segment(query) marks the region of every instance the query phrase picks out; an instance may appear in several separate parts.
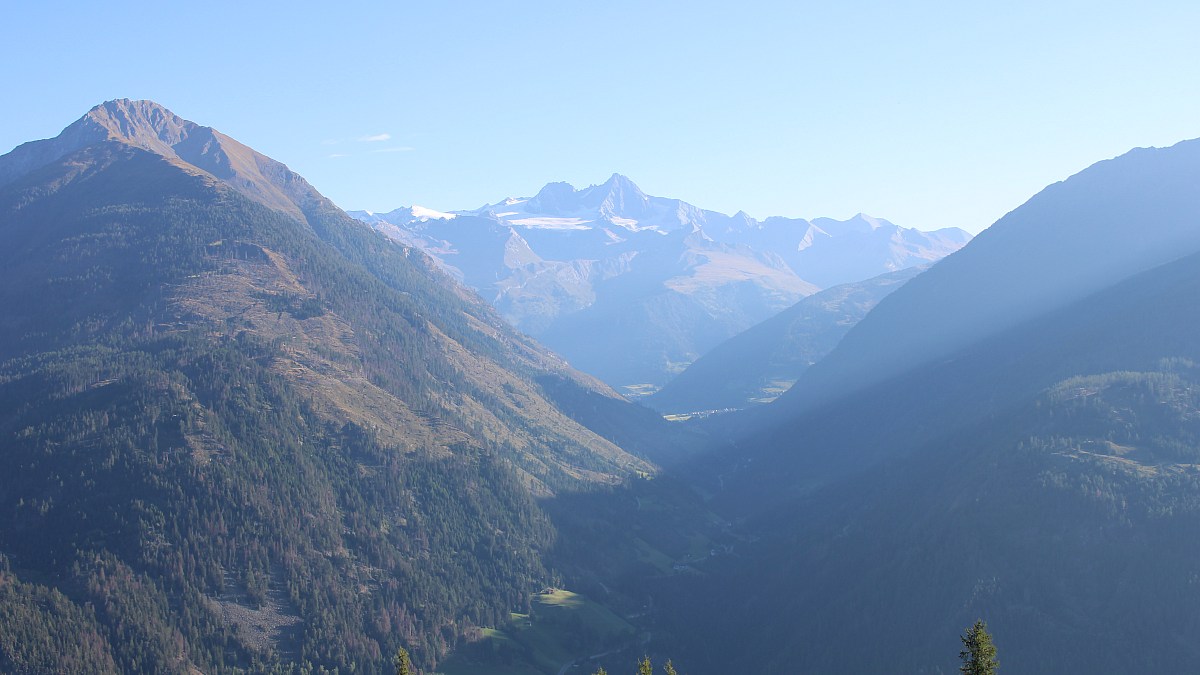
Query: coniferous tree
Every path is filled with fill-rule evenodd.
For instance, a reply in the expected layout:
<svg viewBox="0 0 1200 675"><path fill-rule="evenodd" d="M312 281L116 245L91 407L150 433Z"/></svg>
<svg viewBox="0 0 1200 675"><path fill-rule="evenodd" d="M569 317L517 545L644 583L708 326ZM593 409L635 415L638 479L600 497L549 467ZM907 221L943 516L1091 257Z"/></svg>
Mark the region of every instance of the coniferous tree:
<svg viewBox="0 0 1200 675"><path fill-rule="evenodd" d="M668 660L664 667L665 675L677 675L676 671L671 660Z"/></svg>
<svg viewBox="0 0 1200 675"><path fill-rule="evenodd" d="M396 670L396 675L415 675L415 671L413 670L409 654L407 650L401 647L398 650L393 660Z"/></svg>
<svg viewBox="0 0 1200 675"><path fill-rule="evenodd" d="M651 661L647 655L639 662L638 675L653 675L653 669Z"/></svg>
<svg viewBox="0 0 1200 675"><path fill-rule="evenodd" d="M603 667L599 667L597 671L596 671L591 675L607 675L607 672Z"/></svg>
<svg viewBox="0 0 1200 675"><path fill-rule="evenodd" d="M959 655L963 662L959 671L965 675L996 675L999 666L996 649L983 621L979 618L966 632L961 638L964 648Z"/></svg>

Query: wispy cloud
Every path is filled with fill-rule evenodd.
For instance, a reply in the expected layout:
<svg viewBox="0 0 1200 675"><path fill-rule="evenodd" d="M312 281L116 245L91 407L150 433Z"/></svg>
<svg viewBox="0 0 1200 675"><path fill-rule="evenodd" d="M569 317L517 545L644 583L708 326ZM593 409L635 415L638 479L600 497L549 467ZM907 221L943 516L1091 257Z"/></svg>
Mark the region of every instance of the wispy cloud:
<svg viewBox="0 0 1200 675"><path fill-rule="evenodd" d="M415 148L408 146L389 145L384 147L366 148L358 148L354 143L382 143L393 139L389 132L378 134L347 138L334 138L321 141L321 145L329 148L326 158L335 159L358 156L366 154L393 153L412 152Z"/></svg>
<svg viewBox="0 0 1200 675"><path fill-rule="evenodd" d="M394 137L389 133L386 132L382 133L346 138L331 138L320 141L320 144L327 147L338 146L348 143L381 143L389 141ZM413 148L406 146L402 147L392 147L367 151L371 153L382 152L404 152L411 151ZM341 152L328 155L330 158L350 156L357 153L347 152Z"/></svg>

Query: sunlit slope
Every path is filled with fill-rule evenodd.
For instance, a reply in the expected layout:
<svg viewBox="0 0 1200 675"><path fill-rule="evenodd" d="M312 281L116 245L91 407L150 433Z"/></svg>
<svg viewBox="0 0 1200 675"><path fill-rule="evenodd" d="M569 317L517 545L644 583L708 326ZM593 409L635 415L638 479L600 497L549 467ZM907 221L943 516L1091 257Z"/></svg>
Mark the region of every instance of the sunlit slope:
<svg viewBox="0 0 1200 675"><path fill-rule="evenodd" d="M1060 183L1053 184L990 227L964 247L880 303L822 362L810 369L779 403L780 414L787 415L814 407L915 368L945 358L956 349L1081 298L1129 276L1200 249L1200 141L1186 141L1168 148L1134 150L1113 160L1101 162Z"/></svg>
<svg viewBox="0 0 1200 675"><path fill-rule="evenodd" d="M261 170L247 177L236 146L147 102L114 102L132 120L129 134L41 142L66 153L33 167L1 157L0 246L0 494L0 554L11 577L14 626L31 639L3 647L4 664L41 663L29 672L72 672L85 660L99 672L220 672L302 663L385 673L390 653L403 643L426 665L435 663L468 624L499 623L545 581L541 557L555 535L534 497L612 481L653 467L575 420L619 429L630 405L510 328L489 306L442 274L424 255L390 241L339 211L283 166L241 153ZM200 154L229 160L230 176L189 161L178 145L196 137L216 139ZM29 651L61 638L86 644L85 650ZM583 410L558 402L588 402Z"/></svg>

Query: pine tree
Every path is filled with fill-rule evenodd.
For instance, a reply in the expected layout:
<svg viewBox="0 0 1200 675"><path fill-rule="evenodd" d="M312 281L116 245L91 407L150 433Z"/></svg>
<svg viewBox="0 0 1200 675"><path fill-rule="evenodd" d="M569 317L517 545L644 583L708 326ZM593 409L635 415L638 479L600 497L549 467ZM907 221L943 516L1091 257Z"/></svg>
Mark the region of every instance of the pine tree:
<svg viewBox="0 0 1200 675"><path fill-rule="evenodd" d="M671 660L668 660L664 667L665 675L677 675L676 671Z"/></svg>
<svg viewBox="0 0 1200 675"><path fill-rule="evenodd" d="M591 675L607 675L607 671L602 667L598 667L600 668Z"/></svg>
<svg viewBox="0 0 1200 675"><path fill-rule="evenodd" d="M396 675L416 675L413 669L408 651L403 648L399 648L392 662L396 668Z"/></svg>
<svg viewBox="0 0 1200 675"><path fill-rule="evenodd" d="M653 668L650 660L648 656L646 656L639 662L638 675L653 675Z"/></svg>
<svg viewBox="0 0 1200 675"><path fill-rule="evenodd" d="M986 624L980 619L973 624L961 638L964 648L959 655L963 662L959 672L965 675L994 675L998 672L999 663L996 656L997 652L990 635L986 629Z"/></svg>

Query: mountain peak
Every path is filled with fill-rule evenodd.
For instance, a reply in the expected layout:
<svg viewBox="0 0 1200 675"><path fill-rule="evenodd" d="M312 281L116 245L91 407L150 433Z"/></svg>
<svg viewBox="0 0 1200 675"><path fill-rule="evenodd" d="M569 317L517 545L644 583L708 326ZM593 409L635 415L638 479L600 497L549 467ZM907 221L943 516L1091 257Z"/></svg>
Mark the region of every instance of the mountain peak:
<svg viewBox="0 0 1200 675"><path fill-rule="evenodd" d="M64 143L63 150L72 151L80 147L105 140L114 140L136 146L169 157L177 154L173 148L201 127L178 116L165 107L153 101L147 100L115 99L96 106L65 130L58 138L69 137L73 142Z"/></svg>
<svg viewBox="0 0 1200 675"><path fill-rule="evenodd" d="M188 170L200 170L267 206L303 219L305 209L324 199L301 178L279 163L213 129L184 119L158 103L148 100L114 99L95 106L54 138L26 143L0 158L0 186L89 146L110 142L117 142L155 153Z"/></svg>
<svg viewBox="0 0 1200 675"><path fill-rule="evenodd" d="M571 184L566 182L552 182L545 185L529 202L529 210L552 214L568 213L576 209L576 196L577 192Z"/></svg>
<svg viewBox="0 0 1200 675"><path fill-rule="evenodd" d="M602 215L610 217L624 217L639 218L643 216L649 203L649 197L630 179L618 173L614 173L604 184L587 188L578 193L581 205L599 210Z"/></svg>
<svg viewBox="0 0 1200 675"><path fill-rule="evenodd" d="M147 100L114 99L95 106L84 116L83 120L89 120L102 126L116 135L127 138L132 138L151 130L154 134L180 135L184 128L195 125L181 118L163 106L153 101Z"/></svg>
<svg viewBox="0 0 1200 675"><path fill-rule="evenodd" d="M645 198L646 196L638 186L630 178L618 173L613 173L605 183L599 186L610 194L623 194L636 195Z"/></svg>
<svg viewBox="0 0 1200 675"><path fill-rule="evenodd" d="M607 187L618 189L630 189L640 191L640 190L633 181L626 176L619 173L613 173L603 185Z"/></svg>
<svg viewBox="0 0 1200 675"><path fill-rule="evenodd" d="M199 134L212 140L213 130L185 120L158 103L148 100L114 99L95 106L53 138L25 143L0 158L0 186L24 174L89 146L109 141L114 141L141 148L169 158L181 158L181 153L176 150L190 137Z"/></svg>
<svg viewBox="0 0 1200 675"><path fill-rule="evenodd" d="M604 217L636 217L645 210L650 198L626 176L615 172L603 183L578 190L568 182L553 182L546 185L529 201L526 207L529 211L553 215L566 216L585 211L597 211Z"/></svg>

